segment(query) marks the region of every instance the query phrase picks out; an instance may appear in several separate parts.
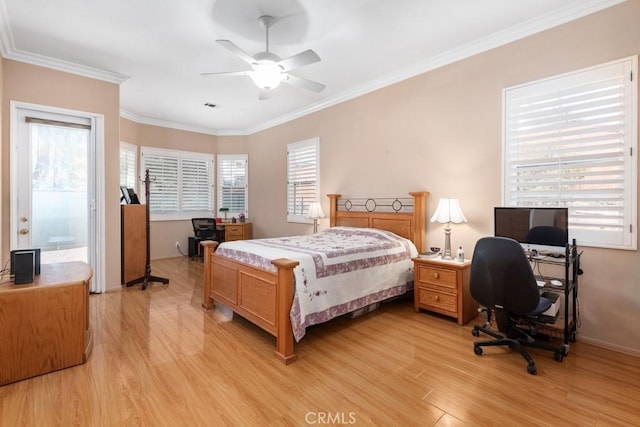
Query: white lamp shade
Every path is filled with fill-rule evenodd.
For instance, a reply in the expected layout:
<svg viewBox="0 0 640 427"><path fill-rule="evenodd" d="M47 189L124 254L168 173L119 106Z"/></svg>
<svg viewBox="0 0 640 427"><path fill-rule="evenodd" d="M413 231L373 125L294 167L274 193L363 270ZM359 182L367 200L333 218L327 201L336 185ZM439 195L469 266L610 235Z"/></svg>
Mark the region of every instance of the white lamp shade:
<svg viewBox="0 0 640 427"><path fill-rule="evenodd" d="M320 203L318 202L313 202L309 205L309 209L308 212L306 216L310 218L316 219L319 218L324 218L325 216Z"/></svg>
<svg viewBox="0 0 640 427"><path fill-rule="evenodd" d="M458 224L467 222L467 220L460 208L458 200L454 198L441 198L434 214L431 218L431 222L446 223L453 223Z"/></svg>

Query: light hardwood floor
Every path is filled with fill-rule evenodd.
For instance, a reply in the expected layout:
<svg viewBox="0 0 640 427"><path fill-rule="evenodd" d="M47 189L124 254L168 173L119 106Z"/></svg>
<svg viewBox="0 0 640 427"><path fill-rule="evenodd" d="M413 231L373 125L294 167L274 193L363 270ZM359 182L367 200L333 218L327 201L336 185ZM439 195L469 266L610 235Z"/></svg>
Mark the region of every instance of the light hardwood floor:
<svg viewBox="0 0 640 427"><path fill-rule="evenodd" d="M538 376L529 375L521 355L500 348L486 349L483 356L473 355L472 323L460 328L453 319L413 311L410 299L384 304L379 310L357 319L342 318L311 329L297 347L298 361L286 367L273 355L275 339L237 316L230 320L218 312L204 312L201 308L202 262L181 258L152 262L153 275L170 278L170 285L152 284L143 292L139 286L90 296L94 349L86 364L0 387L0 425L5 426L117 426L126 425L171 426L229 425L250 426L352 425L367 426L537 425L620 426L640 425L640 359L579 342L579 337L562 364L554 361L550 353L532 350L538 369Z"/></svg>

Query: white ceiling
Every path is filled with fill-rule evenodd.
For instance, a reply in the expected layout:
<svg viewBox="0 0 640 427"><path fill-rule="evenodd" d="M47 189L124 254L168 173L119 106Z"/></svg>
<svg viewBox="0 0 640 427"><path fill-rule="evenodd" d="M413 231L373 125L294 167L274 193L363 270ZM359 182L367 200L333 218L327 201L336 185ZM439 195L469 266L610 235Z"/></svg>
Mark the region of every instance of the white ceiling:
<svg viewBox="0 0 640 427"><path fill-rule="evenodd" d="M139 122L220 135L252 133L346 100L443 65L617 4L622 0L255 0L0 0L0 52L4 57L120 83L122 116ZM292 71L294 75L326 84L326 89L320 94L284 84L275 89L271 99L258 101L259 90L248 77L201 77L202 72L237 71L250 69L247 64L216 43L215 39L228 39L251 55L265 50L264 29L258 24L258 17L267 14L279 19L270 31L270 50L284 58L311 48L321 57L321 62ZM213 109L203 106L208 102L218 105Z"/></svg>

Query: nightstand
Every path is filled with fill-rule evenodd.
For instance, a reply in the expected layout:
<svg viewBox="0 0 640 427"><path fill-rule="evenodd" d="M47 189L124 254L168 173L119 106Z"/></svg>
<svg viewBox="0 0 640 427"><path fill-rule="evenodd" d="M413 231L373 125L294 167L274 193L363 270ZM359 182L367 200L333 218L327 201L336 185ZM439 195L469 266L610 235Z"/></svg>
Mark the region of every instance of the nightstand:
<svg viewBox="0 0 640 427"><path fill-rule="evenodd" d="M423 309L456 318L459 325L463 325L477 316L477 310L478 306L471 296L469 290L469 281L471 260L466 260L462 262L443 260L439 258L414 258L414 307L416 311Z"/></svg>

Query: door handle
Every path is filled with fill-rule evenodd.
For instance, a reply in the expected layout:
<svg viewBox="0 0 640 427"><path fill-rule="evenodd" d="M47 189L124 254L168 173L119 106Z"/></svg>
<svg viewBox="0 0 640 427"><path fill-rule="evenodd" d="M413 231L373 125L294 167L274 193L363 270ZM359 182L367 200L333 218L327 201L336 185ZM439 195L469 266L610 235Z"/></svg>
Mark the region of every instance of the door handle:
<svg viewBox="0 0 640 427"><path fill-rule="evenodd" d="M29 229L23 228L24 229L20 229L19 232L20 234L25 235L29 233Z"/></svg>
<svg viewBox="0 0 640 427"><path fill-rule="evenodd" d="M27 222L28 220L28 218L23 216L23 217L20 218L20 221L23 222Z"/></svg>

